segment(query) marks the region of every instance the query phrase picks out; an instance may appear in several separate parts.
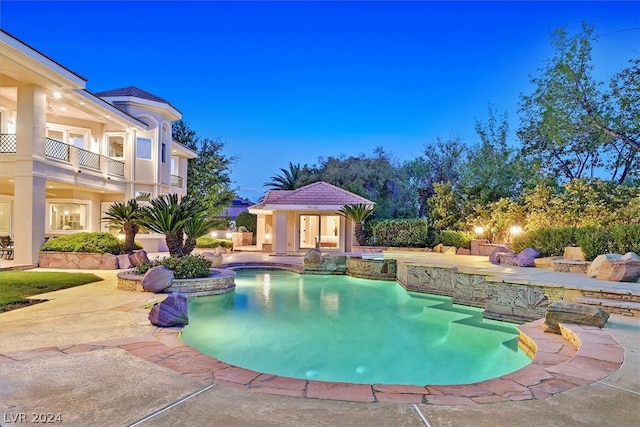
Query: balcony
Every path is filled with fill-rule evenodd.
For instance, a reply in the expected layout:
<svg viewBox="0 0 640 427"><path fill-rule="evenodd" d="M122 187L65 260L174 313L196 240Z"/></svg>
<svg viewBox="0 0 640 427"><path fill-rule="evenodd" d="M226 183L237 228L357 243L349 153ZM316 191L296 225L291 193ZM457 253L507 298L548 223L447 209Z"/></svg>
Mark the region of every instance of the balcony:
<svg viewBox="0 0 640 427"><path fill-rule="evenodd" d="M79 168L83 168L106 172L109 176L124 177L124 162L117 160L86 150L73 146L51 138L45 138L45 157L70 164L75 165ZM16 153L17 147L17 139L15 134L0 134L0 154L7 154Z"/></svg>
<svg viewBox="0 0 640 427"><path fill-rule="evenodd" d="M182 176L172 175L170 177L170 185L174 187L184 188L183 187L183 178Z"/></svg>

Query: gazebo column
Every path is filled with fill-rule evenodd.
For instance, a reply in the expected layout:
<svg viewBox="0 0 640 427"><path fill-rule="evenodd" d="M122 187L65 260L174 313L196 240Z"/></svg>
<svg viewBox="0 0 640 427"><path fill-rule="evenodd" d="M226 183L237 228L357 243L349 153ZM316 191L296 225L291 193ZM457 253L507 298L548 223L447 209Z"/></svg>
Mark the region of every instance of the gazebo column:
<svg viewBox="0 0 640 427"><path fill-rule="evenodd" d="M287 250L287 215L286 211L274 211L273 234L273 242L276 255L285 255Z"/></svg>

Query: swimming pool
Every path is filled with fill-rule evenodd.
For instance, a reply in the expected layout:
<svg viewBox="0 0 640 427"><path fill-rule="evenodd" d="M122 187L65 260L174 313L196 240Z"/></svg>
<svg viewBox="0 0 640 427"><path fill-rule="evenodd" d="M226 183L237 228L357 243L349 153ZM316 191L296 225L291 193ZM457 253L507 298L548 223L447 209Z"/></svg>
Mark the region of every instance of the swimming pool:
<svg viewBox="0 0 640 427"><path fill-rule="evenodd" d="M476 382L510 373L529 364L531 360L518 347L518 332L515 325L483 319L481 310L452 304L451 298L407 292L396 283L352 278L347 276L325 276L303 275L287 271L237 270L235 292L217 296L191 298L189 302L189 323L182 332L182 339L191 346L226 363L265 373L296 378L366 384L462 384Z"/></svg>

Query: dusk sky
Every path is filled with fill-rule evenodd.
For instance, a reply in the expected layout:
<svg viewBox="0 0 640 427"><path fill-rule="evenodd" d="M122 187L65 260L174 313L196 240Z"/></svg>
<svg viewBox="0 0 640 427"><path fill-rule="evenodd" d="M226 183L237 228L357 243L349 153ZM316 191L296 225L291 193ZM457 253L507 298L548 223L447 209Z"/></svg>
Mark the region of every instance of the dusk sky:
<svg viewBox="0 0 640 427"><path fill-rule="evenodd" d="M640 55L640 2L211 2L121 1L99 2L15 2L4 0L0 3L1 28L88 79L87 90L95 92L133 85L169 100L199 136L226 140L225 155L238 157L232 168L233 189L255 202L266 191L262 184L289 163L316 164L321 156L371 154L376 146L382 146L400 162L423 154L424 145L440 138L460 137L467 143L477 142L474 120L486 121L488 105L509 114L510 138L515 144L520 94L534 90L529 81L552 55L550 32L562 26L575 35L583 21L593 24L600 38L593 50L596 79L606 80Z"/></svg>

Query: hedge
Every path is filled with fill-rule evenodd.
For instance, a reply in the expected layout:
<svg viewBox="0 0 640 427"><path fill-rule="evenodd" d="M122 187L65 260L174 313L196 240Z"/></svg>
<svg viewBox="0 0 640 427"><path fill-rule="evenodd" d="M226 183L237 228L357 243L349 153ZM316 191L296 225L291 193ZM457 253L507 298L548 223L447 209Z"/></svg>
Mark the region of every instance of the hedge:
<svg viewBox="0 0 640 427"><path fill-rule="evenodd" d="M428 224L426 220L418 219L397 219L395 220L384 220L375 224L372 230L376 245L398 247L426 247L430 242L429 236L430 232Z"/></svg>
<svg viewBox="0 0 640 427"><path fill-rule="evenodd" d="M453 246L459 248L459 247L470 249L471 245L471 240L476 238L474 233L459 231L442 230L444 231L438 231L434 233L433 243L432 241L433 246L440 244L447 246Z"/></svg>
<svg viewBox="0 0 640 427"><path fill-rule="evenodd" d="M81 232L48 239L41 248L40 251L67 252L100 253L110 253L116 255L122 253L123 244L115 235L103 232Z"/></svg>
<svg viewBox="0 0 640 427"><path fill-rule="evenodd" d="M196 244L196 248L212 248L219 247L228 248L232 248L233 245L231 240L225 239L217 239L205 236L204 236L197 239Z"/></svg>
<svg viewBox="0 0 640 427"><path fill-rule="evenodd" d="M527 232L513 240L513 248L516 253L531 246L541 252L542 256L563 256L565 247L574 246L581 246L585 259L590 261L599 255L609 253L616 253L623 254L629 252L640 253L640 224L616 224L608 228L600 227L551 227L541 228Z"/></svg>

